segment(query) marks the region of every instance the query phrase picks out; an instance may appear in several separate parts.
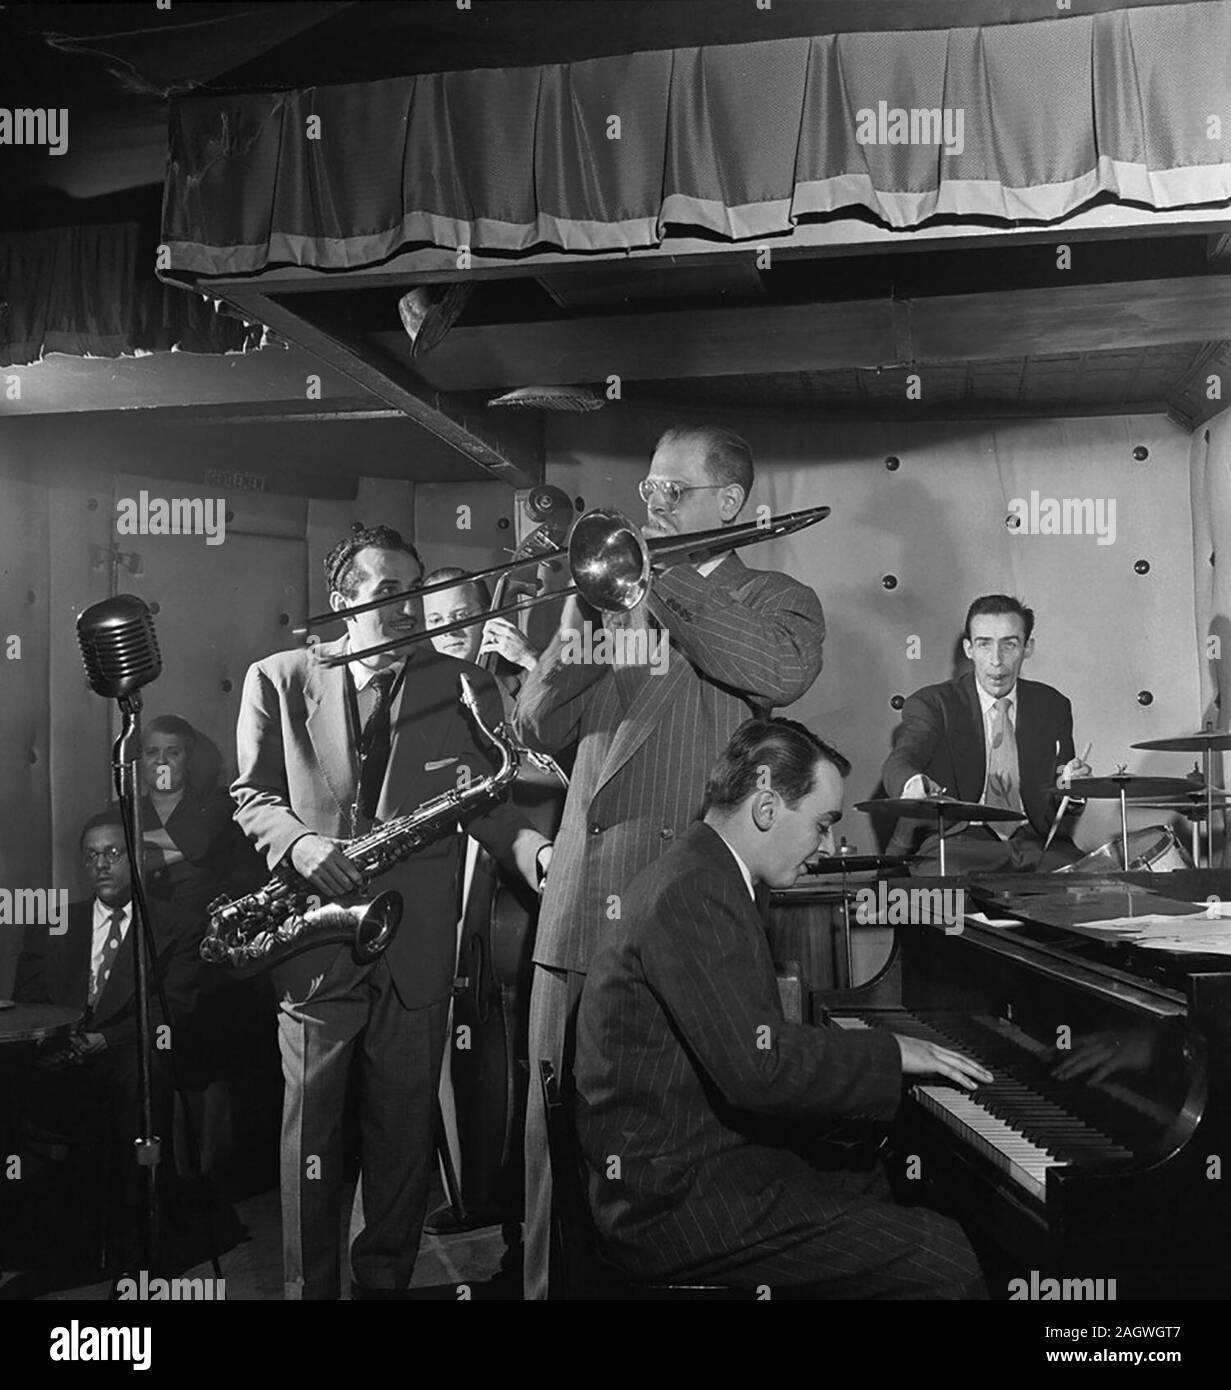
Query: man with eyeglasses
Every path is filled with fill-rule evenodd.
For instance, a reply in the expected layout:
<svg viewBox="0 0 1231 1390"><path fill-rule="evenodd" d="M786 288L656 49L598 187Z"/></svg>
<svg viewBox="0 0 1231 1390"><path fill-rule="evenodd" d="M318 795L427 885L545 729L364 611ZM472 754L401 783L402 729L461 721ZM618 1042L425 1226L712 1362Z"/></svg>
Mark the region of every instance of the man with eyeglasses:
<svg viewBox="0 0 1231 1390"><path fill-rule="evenodd" d="M539 1060L551 1059L566 1088L570 1085L577 1004L591 959L606 929L621 918L621 896L634 878L685 832L701 803L707 772L745 718L791 704L807 692L821 669L825 619L815 592L783 574L749 568L733 550L695 563L684 559L653 578L650 594L631 614L598 614L576 598L567 602L559 631L522 687L514 722L526 742L553 754L576 748L572 781L546 884L535 947L529 1054L533 1076L526 1133L526 1298L547 1298L552 1181L547 1163L546 1118L537 1081ZM754 466L747 441L725 428L671 427L659 439L640 489L646 508L645 536L654 538L715 529L735 522L753 486ZM600 650L585 638L605 629L657 629L658 641L623 642L623 651L667 653L652 666L577 660L577 653Z"/></svg>
<svg viewBox="0 0 1231 1390"><path fill-rule="evenodd" d="M83 828L80 854L93 896L69 905L65 931L54 932L40 926L29 926L17 969L14 996L19 1002L54 1004L81 1012L81 1021L68 1037L43 1044L33 1065L9 1071L0 1090L25 1123L73 1142L79 1152L90 1154L86 1164L112 1203L136 1198L133 1140L138 1128L136 1006L132 952L132 884L123 826L114 808L92 817ZM169 1023L170 1031L152 1051L155 1133L170 1141L171 1095L168 1057L195 1004L202 966L193 935L162 923L153 907L153 974L161 984L170 1017L164 1015L156 988L151 991L151 1023L156 1030ZM44 1243L54 1256L54 1241Z"/></svg>
<svg viewBox="0 0 1231 1390"><path fill-rule="evenodd" d="M1081 853L1068 835L1058 831L1044 854L1044 845L1061 798L1071 778L1091 775L1089 766L1074 753L1072 708L1068 699L1049 685L1019 678L1020 668L1034 650L1034 612L1010 596L993 593L976 599L968 609L962 646L974 669L958 678L919 689L907 699L882 776L888 797L912 799L937 794L1024 811L1028 820L960 826L946 833L946 868L949 873L1050 870L1075 861ZM939 874L938 836L928 833L910 870L917 875Z"/></svg>

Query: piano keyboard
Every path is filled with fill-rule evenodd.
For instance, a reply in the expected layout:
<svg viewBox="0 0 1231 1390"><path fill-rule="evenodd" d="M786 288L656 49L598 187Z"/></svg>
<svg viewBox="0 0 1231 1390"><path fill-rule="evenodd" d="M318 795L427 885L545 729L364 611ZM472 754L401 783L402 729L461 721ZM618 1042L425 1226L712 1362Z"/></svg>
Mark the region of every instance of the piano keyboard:
<svg viewBox="0 0 1231 1390"><path fill-rule="evenodd" d="M947 1036L946 1022L926 1022L906 1012L894 1010L877 1021L892 1030L974 1056L993 1074L993 1082L970 1093L950 1084L914 1084L909 1091L913 1099L1040 1204L1046 1201L1046 1171L1073 1163L1114 1161L1134 1156L1100 1130L1067 1110L1037 1086L1023 1083L979 1045L972 1045L967 1028L957 1027L958 1036ZM830 1016L830 1025L848 1029L865 1029L873 1026L858 1015ZM1040 1046L1025 1036L1009 1039L989 1033L988 1041L1008 1042L1037 1057ZM1064 1089L1057 1084L1048 1090Z"/></svg>

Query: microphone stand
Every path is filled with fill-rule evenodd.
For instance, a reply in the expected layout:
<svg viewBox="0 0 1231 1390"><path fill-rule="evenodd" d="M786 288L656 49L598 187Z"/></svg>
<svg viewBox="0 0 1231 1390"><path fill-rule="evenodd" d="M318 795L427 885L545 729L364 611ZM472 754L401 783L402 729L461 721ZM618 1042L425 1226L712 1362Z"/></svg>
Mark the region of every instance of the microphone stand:
<svg viewBox="0 0 1231 1390"><path fill-rule="evenodd" d="M142 1174L143 1217L141 1233L143 1266L153 1278L160 1258L160 1222L158 1192L158 1170L161 1160L161 1141L153 1132L152 1037L150 1006L151 963L149 945L151 929L146 899L141 801L136 769L141 755L140 712L143 704L139 690L117 698L124 725L113 746L112 761L115 788L123 819L132 887L133 918L130 931L134 968L134 1000L136 1008L138 1075L138 1134L135 1140L136 1160Z"/></svg>

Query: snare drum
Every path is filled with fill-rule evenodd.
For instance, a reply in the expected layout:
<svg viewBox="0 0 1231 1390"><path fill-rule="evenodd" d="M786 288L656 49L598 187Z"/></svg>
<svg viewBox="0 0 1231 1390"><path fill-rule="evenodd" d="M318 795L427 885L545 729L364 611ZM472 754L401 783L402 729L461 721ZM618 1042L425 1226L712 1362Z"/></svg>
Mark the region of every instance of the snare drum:
<svg viewBox="0 0 1231 1390"><path fill-rule="evenodd" d="M1166 872L1192 868L1194 863L1170 826L1152 826L1130 831L1128 839L1129 869L1133 871ZM1058 869L1057 873L1106 873L1122 871L1121 837L1118 835L1074 863Z"/></svg>

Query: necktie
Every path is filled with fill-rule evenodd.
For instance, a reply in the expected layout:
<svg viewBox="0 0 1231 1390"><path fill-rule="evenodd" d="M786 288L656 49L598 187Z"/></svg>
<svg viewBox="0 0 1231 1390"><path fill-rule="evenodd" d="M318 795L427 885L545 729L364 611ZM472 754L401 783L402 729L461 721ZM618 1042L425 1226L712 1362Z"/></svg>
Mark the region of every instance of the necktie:
<svg viewBox="0 0 1231 1390"><path fill-rule="evenodd" d="M1015 733L1009 713L1010 699L1003 696L994 703L990 725L990 742L985 800L987 804L1019 811L1023 808L1019 790L1019 769ZM1018 827L1018 822L989 822L991 829L1003 840L1009 839Z"/></svg>
<svg viewBox="0 0 1231 1390"><path fill-rule="evenodd" d="M389 758L391 742L390 695L395 676L393 670L384 670L375 675L371 683L376 695L376 700L362 730L359 746L361 769L358 801L361 813L369 820L374 820Z"/></svg>
<svg viewBox="0 0 1231 1390"><path fill-rule="evenodd" d="M92 1011L105 987L115 959L121 946L121 930L124 914L123 909L116 909L111 912L108 921L107 935L99 964L92 981L88 1001L88 1006Z"/></svg>

